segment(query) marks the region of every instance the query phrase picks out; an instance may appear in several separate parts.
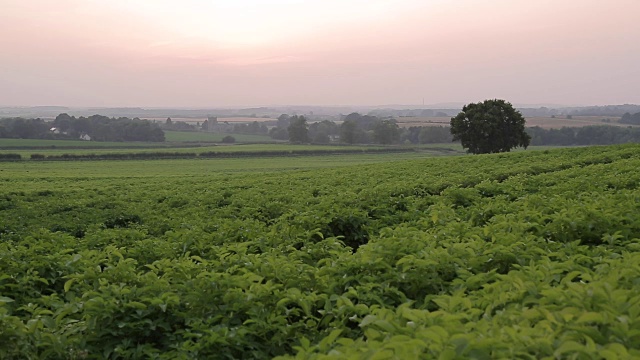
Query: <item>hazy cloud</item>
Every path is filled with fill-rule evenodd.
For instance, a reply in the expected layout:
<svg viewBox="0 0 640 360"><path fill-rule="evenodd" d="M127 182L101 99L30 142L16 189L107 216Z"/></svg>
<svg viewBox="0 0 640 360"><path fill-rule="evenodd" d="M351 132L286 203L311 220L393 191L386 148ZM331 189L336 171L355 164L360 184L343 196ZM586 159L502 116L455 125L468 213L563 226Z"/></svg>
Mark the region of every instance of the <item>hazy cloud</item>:
<svg viewBox="0 0 640 360"><path fill-rule="evenodd" d="M640 103L637 81L640 77L640 31L637 24L640 2L633 0L541 0L537 2L505 0L323 0L237 0L233 1L171 0L59 0L2 0L0 16L0 104L10 105L191 106L220 106L245 104L409 104L457 101L463 102L502 97L516 103L554 103L577 104Z"/></svg>

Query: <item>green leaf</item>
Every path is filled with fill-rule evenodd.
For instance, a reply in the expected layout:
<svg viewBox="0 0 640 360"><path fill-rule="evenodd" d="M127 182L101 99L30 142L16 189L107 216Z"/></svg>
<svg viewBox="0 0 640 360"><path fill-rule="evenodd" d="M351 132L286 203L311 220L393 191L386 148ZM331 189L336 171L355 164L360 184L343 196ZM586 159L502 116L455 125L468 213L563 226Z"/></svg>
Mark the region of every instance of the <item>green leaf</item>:
<svg viewBox="0 0 640 360"><path fill-rule="evenodd" d="M388 349L384 349L376 352L368 359L375 360L395 359L394 353L392 350Z"/></svg>
<svg viewBox="0 0 640 360"><path fill-rule="evenodd" d="M586 349L583 345L578 343L574 341L566 341L554 352L554 356L558 357L562 357L560 355L568 353L582 352Z"/></svg>
<svg viewBox="0 0 640 360"><path fill-rule="evenodd" d="M360 322L359 326L362 327L366 326L377 321L377 317L374 315L366 315L362 321Z"/></svg>
<svg viewBox="0 0 640 360"><path fill-rule="evenodd" d="M335 329L327 336L321 340L320 344L319 344L321 348L325 348L334 343L334 342L342 332L342 330L340 329Z"/></svg>
<svg viewBox="0 0 640 360"><path fill-rule="evenodd" d="M441 352L438 358L440 360L451 360L456 359L456 352L452 349L446 349L442 352Z"/></svg>
<svg viewBox="0 0 640 360"><path fill-rule="evenodd" d="M576 323L604 323L604 317L602 314L593 312L587 312L580 316L576 321Z"/></svg>
<svg viewBox="0 0 640 360"><path fill-rule="evenodd" d="M617 360L619 359L618 355L614 352L610 350L604 349L603 349L598 352L598 353L603 359L608 360Z"/></svg>
<svg viewBox="0 0 640 360"><path fill-rule="evenodd" d="M71 286L77 279L75 278L71 278L71 279L65 282L64 287L63 287L65 292L68 292L70 290Z"/></svg>
<svg viewBox="0 0 640 360"><path fill-rule="evenodd" d="M303 349L308 350L310 346L310 342L306 337L302 337L301 339L300 337L300 343Z"/></svg>
<svg viewBox="0 0 640 360"><path fill-rule="evenodd" d="M56 324L53 318L49 317L50 316L46 316L40 318L44 326L51 329L55 328Z"/></svg>
<svg viewBox="0 0 640 360"><path fill-rule="evenodd" d="M390 333L393 333L395 330L395 328L389 321L385 320L378 320L374 322L374 325L380 329L386 331Z"/></svg>
<svg viewBox="0 0 640 360"><path fill-rule="evenodd" d="M141 309L145 309L148 307L144 304L139 302L133 301L128 303L127 302L126 306L129 307L136 309L143 310Z"/></svg>

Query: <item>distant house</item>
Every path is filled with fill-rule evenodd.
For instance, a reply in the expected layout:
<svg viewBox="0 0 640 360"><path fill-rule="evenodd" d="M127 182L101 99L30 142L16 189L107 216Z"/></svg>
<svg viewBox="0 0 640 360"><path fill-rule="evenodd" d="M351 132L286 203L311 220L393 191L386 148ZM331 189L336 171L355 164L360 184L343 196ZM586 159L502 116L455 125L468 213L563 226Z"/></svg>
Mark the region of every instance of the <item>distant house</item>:
<svg viewBox="0 0 640 360"><path fill-rule="evenodd" d="M91 137L87 134L84 134L80 135L79 139L81 140L90 141L91 139Z"/></svg>
<svg viewBox="0 0 640 360"><path fill-rule="evenodd" d="M65 131L60 130L62 129L55 127L53 127L49 129L50 132L54 134L60 134L67 135L69 134Z"/></svg>

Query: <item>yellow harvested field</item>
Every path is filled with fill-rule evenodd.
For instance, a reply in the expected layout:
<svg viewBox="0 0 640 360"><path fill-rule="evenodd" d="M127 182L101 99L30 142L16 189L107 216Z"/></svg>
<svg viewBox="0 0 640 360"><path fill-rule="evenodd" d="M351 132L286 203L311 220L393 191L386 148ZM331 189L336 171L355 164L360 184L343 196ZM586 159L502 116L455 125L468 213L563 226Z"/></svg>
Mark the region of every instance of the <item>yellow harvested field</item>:
<svg viewBox="0 0 640 360"><path fill-rule="evenodd" d="M250 117L229 117L221 118L223 117L218 117L218 122L240 123L250 123L255 121L259 122L276 121L278 120L274 118Z"/></svg>
<svg viewBox="0 0 640 360"><path fill-rule="evenodd" d="M396 119L400 127L425 126L449 126L451 117L400 117Z"/></svg>
<svg viewBox="0 0 640 360"><path fill-rule="evenodd" d="M580 127L594 125L628 126L628 124L618 124L619 117L584 116L573 116L572 120L562 116L557 116L556 118L546 117L526 117L526 126L529 127L538 126L546 129L568 127Z"/></svg>

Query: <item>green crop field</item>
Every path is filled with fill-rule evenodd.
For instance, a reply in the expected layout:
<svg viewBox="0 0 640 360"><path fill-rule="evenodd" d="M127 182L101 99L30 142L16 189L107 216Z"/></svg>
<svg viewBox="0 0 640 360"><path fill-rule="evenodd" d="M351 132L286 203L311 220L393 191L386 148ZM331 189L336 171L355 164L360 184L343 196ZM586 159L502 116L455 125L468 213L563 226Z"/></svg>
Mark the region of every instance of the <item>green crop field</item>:
<svg viewBox="0 0 640 360"><path fill-rule="evenodd" d="M150 161L133 160L129 161L115 161L111 160L97 161L40 161L8 162L0 163L0 184L19 178L35 185L43 181L47 184L51 178L87 179L110 178L178 178L188 176L213 176L225 173L238 173L308 169L331 168L378 163L385 163L402 160L419 159L446 155L438 151L420 151L422 152L341 154L332 155L288 156L265 157L257 156L242 158L196 159L165 159Z"/></svg>
<svg viewBox="0 0 640 360"><path fill-rule="evenodd" d="M258 135L236 134L219 133L195 132L165 131L165 135L166 141L173 142L221 142L224 137L229 135L235 138L236 142L241 143L255 143L259 142L264 143L269 143L278 142L267 135Z"/></svg>
<svg viewBox="0 0 640 360"><path fill-rule="evenodd" d="M69 160L76 157L95 155L95 156L124 155L128 154L141 155L165 154L178 157L182 154L196 156L202 154L226 154L230 156L237 155L278 155L313 153L356 152L415 151L446 155L463 153L461 146L457 144L439 144L404 146L393 146L341 145L297 145L285 143L273 143L271 144L246 144L224 145L191 145L179 147L119 148L27 148L0 150L0 156L4 154L19 154L23 160L28 160L34 155L57 158L69 155Z"/></svg>
<svg viewBox="0 0 640 360"><path fill-rule="evenodd" d="M157 148L189 145L189 143L220 143L225 136L230 135L234 137L237 143L273 143L278 142L267 136L257 135L192 132L165 131L166 142L162 143L156 142L118 142L96 141L72 140L21 139L0 138L0 150L5 149L24 149L28 148L51 149L71 149L75 148L79 149L110 148L136 148L153 147Z"/></svg>
<svg viewBox="0 0 640 360"><path fill-rule="evenodd" d="M34 139L22 139L0 138L0 151L11 149L25 149L29 148L46 149L71 149L114 148L131 148L154 147L164 146L164 143L144 142L106 142L75 140L56 140Z"/></svg>
<svg viewBox="0 0 640 360"><path fill-rule="evenodd" d="M0 162L0 359L216 359L220 358L293 359L640 359L640 144L517 152L492 155L432 157L428 153L368 154L266 158L133 161Z"/></svg>

